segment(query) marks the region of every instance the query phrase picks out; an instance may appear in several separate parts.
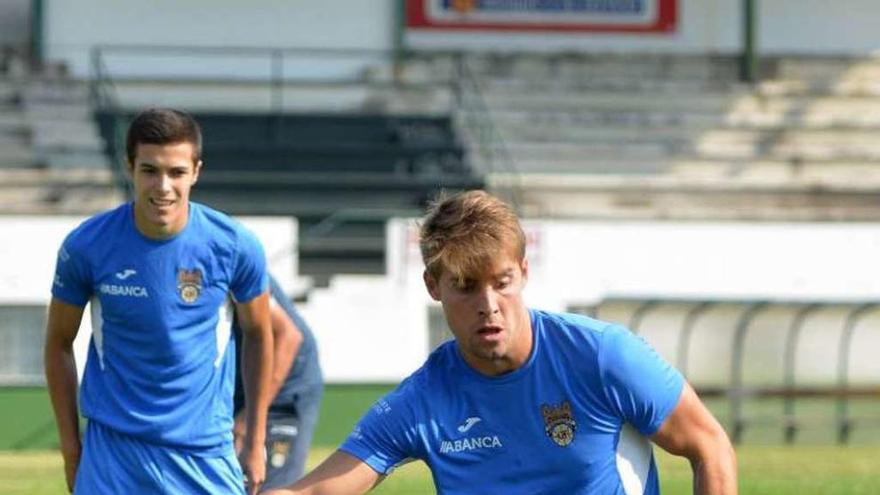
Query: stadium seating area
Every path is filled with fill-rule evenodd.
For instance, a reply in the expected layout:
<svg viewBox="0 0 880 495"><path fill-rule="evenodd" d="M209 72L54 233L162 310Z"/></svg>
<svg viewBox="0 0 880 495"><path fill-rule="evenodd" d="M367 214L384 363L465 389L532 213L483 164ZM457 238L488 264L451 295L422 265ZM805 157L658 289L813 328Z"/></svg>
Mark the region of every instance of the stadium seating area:
<svg viewBox="0 0 880 495"><path fill-rule="evenodd" d="M880 86L876 84L880 63L872 58L764 58L762 83L754 85L739 83L736 57L649 55L593 55L562 53L538 55L513 54L471 55L466 59L470 71L478 81L499 138L479 145L505 148L517 173L493 173L486 179L493 189L520 188L526 214L545 217L753 219L764 220L866 220L880 217L872 197L880 184L880 147L875 138L880 126ZM410 66L408 76L415 78L444 73L457 62L453 57L428 55Z"/></svg>
<svg viewBox="0 0 880 495"><path fill-rule="evenodd" d="M60 75L48 73L33 74L12 63L7 63L0 74L0 214L88 214L118 203L120 197L115 189L109 160L106 154L104 143L93 119L86 84L71 81Z"/></svg>

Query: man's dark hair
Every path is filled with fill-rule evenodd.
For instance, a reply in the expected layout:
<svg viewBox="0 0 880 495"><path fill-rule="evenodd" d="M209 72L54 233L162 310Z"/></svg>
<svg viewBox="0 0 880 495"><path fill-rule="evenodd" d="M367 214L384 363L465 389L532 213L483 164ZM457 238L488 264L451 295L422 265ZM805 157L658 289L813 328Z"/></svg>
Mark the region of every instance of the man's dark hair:
<svg viewBox="0 0 880 495"><path fill-rule="evenodd" d="M193 163L197 164L201 158L202 150L202 138L200 126L190 115L180 110L165 108L152 108L143 111L134 118L129 127L126 139L126 153L129 164L133 165L136 156L137 146L141 144L151 144L160 145L184 143L189 143L193 145Z"/></svg>

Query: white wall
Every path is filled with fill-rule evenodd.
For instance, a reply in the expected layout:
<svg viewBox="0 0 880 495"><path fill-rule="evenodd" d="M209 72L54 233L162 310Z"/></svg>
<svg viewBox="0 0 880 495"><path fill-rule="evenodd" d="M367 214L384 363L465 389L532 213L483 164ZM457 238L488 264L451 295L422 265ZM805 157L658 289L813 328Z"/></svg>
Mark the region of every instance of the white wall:
<svg viewBox="0 0 880 495"><path fill-rule="evenodd" d="M333 279L330 288L313 290L307 303L297 306L314 332L318 342L321 364L326 380L332 382L396 382L411 373L422 364L427 354L428 344L426 302L424 289L402 287L390 278L375 276L344 276Z"/></svg>
<svg viewBox="0 0 880 495"><path fill-rule="evenodd" d="M262 0L248 3L231 0L159 0L148 2L102 0L46 1L46 53L51 60L66 60L75 76L89 75L88 49L97 44L172 45L263 47L360 48L388 50L392 47L394 15L393 0ZM454 32L410 32L405 39L415 48L548 51L555 50L679 53L694 54L714 53L735 54L741 49L742 1L721 0L679 0L678 31L672 34L650 35L593 34L481 34ZM766 54L869 54L880 48L875 26L880 16L880 2L861 0L830 2L826 0L774 0L757 2L758 48ZM180 74L197 76L226 75L260 79L268 77L270 66L266 57L238 56L197 56L181 57L108 56L113 75ZM349 61L340 68L341 61L310 57L302 60L289 59L286 73L290 76L338 74L363 65Z"/></svg>
<svg viewBox="0 0 880 495"><path fill-rule="evenodd" d="M570 305L592 305L606 298L646 298L700 300L770 299L779 301L856 302L880 300L880 279L876 275L876 261L880 246L880 224L800 223L796 224L671 222L667 223L529 221L524 225L529 239L530 278L525 297L530 307L562 311ZM433 304L424 288L413 219L397 219L388 225L387 277L348 276L335 278L329 288L312 291L307 302L297 305L316 334L325 375L330 382L395 382L415 370L428 354L428 308ZM55 253L66 232L80 221L76 218L13 217L0 219L0 229L17 234L0 245L0 258L8 261L0 266L0 304L45 304L48 300ZM270 257L287 249L296 239L291 219L267 219L256 222L243 220L262 240ZM275 274L295 272L295 267L271 266Z"/></svg>
<svg viewBox="0 0 880 495"><path fill-rule="evenodd" d="M735 300L758 298L785 301L857 301L880 300L880 279L873 268L880 248L880 224L856 223L761 223L530 221L523 225L532 242L528 248L530 264L529 300L541 302L550 309L562 309L571 304L590 304L612 297ZM397 220L388 225L394 234L388 237L406 245L392 246L393 258L389 258L390 275L404 287L416 289L421 286L421 263L415 255L415 236L402 233L415 227L413 221Z"/></svg>
<svg viewBox="0 0 880 495"><path fill-rule="evenodd" d="M0 4L0 43L7 43L20 45L29 43L31 30L30 21L30 15L31 9L29 0L3 0Z"/></svg>
<svg viewBox="0 0 880 495"><path fill-rule="evenodd" d="M880 38L877 33L877 27L880 20L880 3L873 0L847 0L839 1L817 0L759 0L755 2L759 7L758 15L760 35L758 46L767 53L842 54L877 54L880 50Z"/></svg>
<svg viewBox="0 0 880 495"><path fill-rule="evenodd" d="M800 302L860 302L880 299L880 280L876 276L876 253L880 252L880 224L841 224L703 223L581 222L531 221L524 224L529 241L530 278L525 295L528 306L561 311L572 305L593 305L607 298L645 298L730 301L759 299ZM329 288L314 291L308 302L299 306L315 331L320 347L322 363L328 381L397 381L418 368L428 354L428 309L432 304L420 278L423 268L418 251L415 220L399 218L388 223L387 277L344 277L335 279Z"/></svg>
<svg viewBox="0 0 880 495"><path fill-rule="evenodd" d="M170 45L192 45L214 47L295 47L388 49L392 44L393 0L259 0L243 2L236 0L156 0L148 2L129 0L46 1L46 44L48 58L67 60L74 74L81 76L88 75L90 47L99 44ZM174 61L138 58L135 63L147 67L129 67L134 71L146 69L161 71L163 66ZM239 59L226 59L223 64L241 64L247 70L266 71L269 66L264 62L246 62ZM211 56L185 62L190 65L211 65Z"/></svg>
<svg viewBox="0 0 880 495"><path fill-rule="evenodd" d="M85 217L0 216L0 231L16 234L7 236L0 245L0 259L6 260L0 267L0 305L12 305L16 304L46 306L49 302L57 252L66 235L83 221ZM266 253L270 271L279 279L279 283L287 290L293 289L297 272L297 224L295 219L288 217L240 217L240 221L260 239ZM91 334L90 312L86 309L74 346L80 377L86 360L88 344Z"/></svg>

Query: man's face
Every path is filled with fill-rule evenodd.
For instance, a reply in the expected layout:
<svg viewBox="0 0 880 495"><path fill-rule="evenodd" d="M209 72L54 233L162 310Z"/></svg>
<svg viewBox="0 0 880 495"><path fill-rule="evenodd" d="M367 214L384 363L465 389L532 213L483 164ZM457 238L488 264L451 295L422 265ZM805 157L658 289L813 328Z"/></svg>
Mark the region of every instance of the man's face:
<svg viewBox="0 0 880 495"><path fill-rule="evenodd" d="M522 299L522 291L527 281L528 265L526 260L518 261L514 256L507 254L498 258L481 273L470 274L461 281L445 270L438 279L425 272L424 281L431 296L442 304L447 322L467 363L481 373L492 376L512 371L523 364L531 351L532 339L529 316Z"/></svg>
<svg viewBox="0 0 880 495"><path fill-rule="evenodd" d="M178 234L187 224L190 191L198 177L202 162L193 163L194 149L192 143L182 142L173 144L158 145L154 144L137 144L135 160L129 164L134 190L134 203L136 226L146 236L152 238L165 238Z"/></svg>

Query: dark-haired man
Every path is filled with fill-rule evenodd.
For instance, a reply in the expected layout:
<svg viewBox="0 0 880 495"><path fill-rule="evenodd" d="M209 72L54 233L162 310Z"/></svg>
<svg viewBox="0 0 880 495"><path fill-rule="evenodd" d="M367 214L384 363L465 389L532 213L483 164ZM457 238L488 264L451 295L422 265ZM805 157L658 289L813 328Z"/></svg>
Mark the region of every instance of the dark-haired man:
<svg viewBox="0 0 880 495"><path fill-rule="evenodd" d="M150 109L139 114L130 125L126 141L127 167L133 185L134 201L88 219L70 233L59 250L49 310L45 351L45 370L60 437L68 488L78 494L244 493L244 476L249 482L248 491L255 494L264 478L264 441L272 351L265 256L258 239L226 215L188 200L201 171L201 130L187 113L170 109ZM245 336L243 344L245 387L248 394L247 439L237 462L232 443L232 395L235 366L230 329L231 304L235 308ZM89 420L84 439L80 439L77 410L77 379L72 347L87 302L91 304L93 332L79 397L82 415Z"/></svg>

